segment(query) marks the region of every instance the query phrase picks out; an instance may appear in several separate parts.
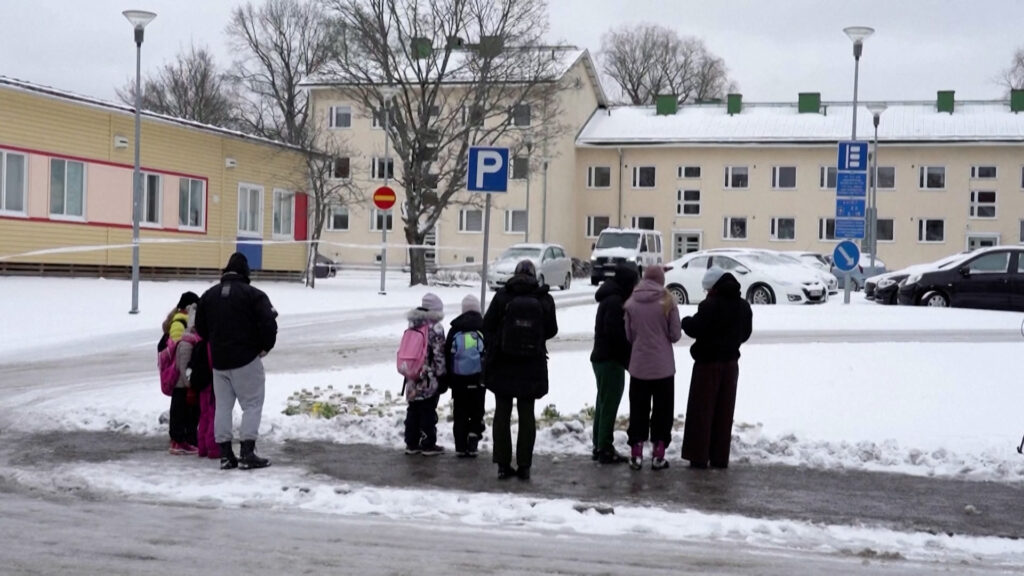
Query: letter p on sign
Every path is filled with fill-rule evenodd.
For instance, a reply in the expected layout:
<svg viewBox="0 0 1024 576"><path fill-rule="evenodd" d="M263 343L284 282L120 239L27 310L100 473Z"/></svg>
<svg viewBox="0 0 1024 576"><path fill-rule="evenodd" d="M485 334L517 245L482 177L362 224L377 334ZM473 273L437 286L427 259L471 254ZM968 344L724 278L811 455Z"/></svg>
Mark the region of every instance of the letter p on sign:
<svg viewBox="0 0 1024 576"><path fill-rule="evenodd" d="M507 148L473 147L469 148L467 190L471 192L507 192L509 153Z"/></svg>

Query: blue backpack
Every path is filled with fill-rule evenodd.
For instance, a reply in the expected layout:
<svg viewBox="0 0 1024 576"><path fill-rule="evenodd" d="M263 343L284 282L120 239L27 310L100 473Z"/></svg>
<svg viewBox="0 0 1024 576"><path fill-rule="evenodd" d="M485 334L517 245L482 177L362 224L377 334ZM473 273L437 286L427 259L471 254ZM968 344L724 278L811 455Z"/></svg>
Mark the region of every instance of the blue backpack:
<svg viewBox="0 0 1024 576"><path fill-rule="evenodd" d="M482 363L481 359L484 349L484 344L482 336L477 330L459 332L454 335L452 368L455 375L475 375L482 372Z"/></svg>

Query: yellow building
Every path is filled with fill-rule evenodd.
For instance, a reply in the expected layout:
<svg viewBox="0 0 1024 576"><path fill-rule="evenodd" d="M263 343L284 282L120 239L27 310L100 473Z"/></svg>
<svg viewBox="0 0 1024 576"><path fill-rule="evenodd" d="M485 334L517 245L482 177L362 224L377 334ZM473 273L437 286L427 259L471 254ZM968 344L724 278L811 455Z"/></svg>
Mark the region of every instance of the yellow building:
<svg viewBox="0 0 1024 576"><path fill-rule="evenodd" d="M0 76L0 273L17 271L128 275L131 265L134 140L134 108L85 97ZM264 275L297 277L307 261L307 202L301 153L287 145L199 123L142 112L140 162L144 185L140 210L140 266L143 277L217 272L235 250L245 252L253 269Z"/></svg>

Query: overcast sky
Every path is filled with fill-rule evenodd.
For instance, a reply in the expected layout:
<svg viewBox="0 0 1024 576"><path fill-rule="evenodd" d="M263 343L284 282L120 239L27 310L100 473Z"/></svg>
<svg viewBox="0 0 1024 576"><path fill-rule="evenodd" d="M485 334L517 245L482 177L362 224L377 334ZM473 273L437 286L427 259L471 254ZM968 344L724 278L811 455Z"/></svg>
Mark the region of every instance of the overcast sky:
<svg viewBox="0 0 1024 576"><path fill-rule="evenodd" d="M957 100L1001 98L1002 90L994 81L1008 65L1016 47L1024 44L1024 0L549 0L551 41L571 43L598 53L603 32L622 23L654 22L671 27L683 35L701 36L713 52L723 57L747 102L795 101L798 91L821 92L823 100L849 100L852 96L853 63L851 43L841 30L848 25L864 25L876 28L876 34L866 41L861 62L861 100L933 99L937 90L955 89ZM0 74L107 99L115 99L114 89L134 77L134 47L130 25L119 12L130 7L158 12L158 18L148 26L143 51L143 72L169 60L192 40L210 47L223 65L233 58L223 32L232 7L243 2L232 0L0 0Z"/></svg>

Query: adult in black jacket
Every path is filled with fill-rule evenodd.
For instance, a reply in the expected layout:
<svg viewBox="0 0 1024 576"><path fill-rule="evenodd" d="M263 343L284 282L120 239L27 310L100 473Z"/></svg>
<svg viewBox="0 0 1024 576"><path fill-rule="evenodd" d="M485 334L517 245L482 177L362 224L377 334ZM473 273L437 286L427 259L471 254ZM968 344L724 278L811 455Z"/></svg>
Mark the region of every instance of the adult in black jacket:
<svg viewBox="0 0 1024 576"><path fill-rule="evenodd" d="M731 445L731 435L737 388L739 348L750 337L752 329L752 314L750 306L741 296L739 283L734 276L717 267L711 267L703 278L703 285L708 292L706 299L700 303L696 315L681 320L681 329L696 342L690 348L694 360L687 406L682 451L682 458L690 461L691 467L706 468L709 464L716 468L727 468Z"/></svg>
<svg viewBox="0 0 1024 576"><path fill-rule="evenodd" d="M524 259L516 267L514 276L494 296L484 318L484 339L489 351L486 355L484 377L486 387L495 394L496 405L493 426L493 460L498 466L498 478L503 479L516 475L522 479L529 479L536 433L535 401L548 393L548 377L546 341L556 335L558 330L554 302L546 286L539 285L533 263ZM522 351L512 352L513 344L502 341L512 328L523 325L522 319L513 318L514 322L507 321L507 311L511 304L529 305L536 301L540 306L540 326L533 327L538 331L538 341L529 355L520 355ZM519 419L519 429L516 448L516 459L518 470L512 467L511 416L513 400L516 400Z"/></svg>
<svg viewBox="0 0 1024 576"><path fill-rule="evenodd" d="M455 337L463 338L460 333L470 334L476 331L482 338L483 332L483 318L481 314L479 301L474 295L467 295L462 301L462 313L451 321L445 344L446 372L444 377L446 385L452 390L453 433L456 453L458 457L477 457L477 445L486 427L483 420L486 389L482 381L482 371L471 374L457 374L455 363ZM484 354L486 354L486 341L484 341Z"/></svg>
<svg viewBox="0 0 1024 576"><path fill-rule="evenodd" d="M626 336L623 305L630 296L639 278L638 270L635 264L624 262L617 265L613 278L605 281L596 292L595 298L599 304L596 313L594 343L591 360L597 383L593 430L593 453L595 458L604 464L622 463L628 459L616 452L613 445L613 432L625 383L625 371L629 364L631 345Z"/></svg>
<svg viewBox="0 0 1024 576"><path fill-rule="evenodd" d="M202 338L210 343L213 368L213 384L216 401L214 433L221 455L221 468L261 468L269 465L269 461L255 455L255 444L261 419L265 390L265 373L261 358L274 348L277 333L276 312L265 293L250 285L248 261L244 254L237 252L230 257L219 284L207 290L200 299L196 316L196 330ZM232 446L232 414L236 398L242 410L240 459L235 457Z"/></svg>

